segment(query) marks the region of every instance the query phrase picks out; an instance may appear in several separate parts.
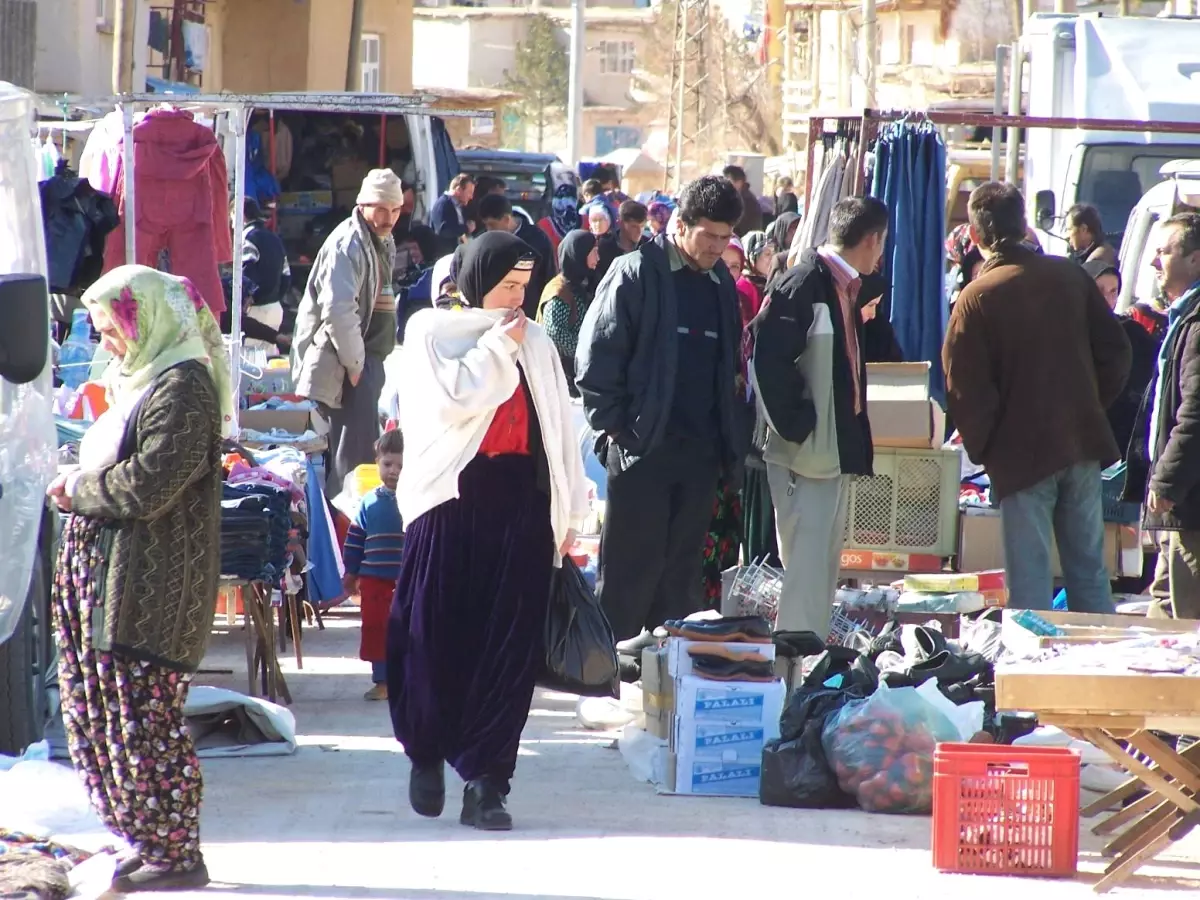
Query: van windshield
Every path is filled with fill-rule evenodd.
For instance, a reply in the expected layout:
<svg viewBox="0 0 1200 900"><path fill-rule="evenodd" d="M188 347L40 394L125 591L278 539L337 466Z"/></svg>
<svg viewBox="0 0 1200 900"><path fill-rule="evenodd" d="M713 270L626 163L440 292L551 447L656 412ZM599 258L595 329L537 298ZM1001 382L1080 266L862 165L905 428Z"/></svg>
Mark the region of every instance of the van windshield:
<svg viewBox="0 0 1200 900"><path fill-rule="evenodd" d="M1200 145L1181 145L1093 145L1085 148L1078 195L1079 202L1091 204L1097 208L1111 243L1119 248L1130 213L1147 190L1164 179L1158 172L1164 164L1177 159L1200 159Z"/></svg>

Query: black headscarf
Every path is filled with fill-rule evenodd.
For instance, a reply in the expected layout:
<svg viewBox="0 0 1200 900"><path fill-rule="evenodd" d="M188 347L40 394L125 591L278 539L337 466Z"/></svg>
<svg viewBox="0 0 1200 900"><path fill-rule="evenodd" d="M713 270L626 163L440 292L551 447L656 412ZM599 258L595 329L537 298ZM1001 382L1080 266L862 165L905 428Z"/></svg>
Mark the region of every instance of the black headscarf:
<svg viewBox="0 0 1200 900"><path fill-rule="evenodd" d="M597 245L597 238L589 231L576 229L567 233L559 245L558 254L559 267L564 280L570 287L575 296L590 299L595 289L594 279L596 272L587 265L588 256Z"/></svg>
<svg viewBox="0 0 1200 900"><path fill-rule="evenodd" d="M506 275L521 264L528 263L527 268L532 268L534 255L530 246L511 233L500 231L485 233L467 244L455 281L465 300L473 307L481 307L485 296L499 284Z"/></svg>
<svg viewBox="0 0 1200 900"><path fill-rule="evenodd" d="M767 231L767 238L774 242L778 254L786 257L790 248L791 242L788 236L788 232L794 223L799 222L800 216L795 212L784 212L778 216Z"/></svg>

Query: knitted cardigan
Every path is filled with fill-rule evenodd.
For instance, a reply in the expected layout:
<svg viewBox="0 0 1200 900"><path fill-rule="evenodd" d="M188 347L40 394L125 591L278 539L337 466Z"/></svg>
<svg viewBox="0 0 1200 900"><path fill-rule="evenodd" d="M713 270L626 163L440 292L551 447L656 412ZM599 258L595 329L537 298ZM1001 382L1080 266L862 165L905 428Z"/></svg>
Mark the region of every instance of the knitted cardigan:
<svg viewBox="0 0 1200 900"><path fill-rule="evenodd" d="M95 647L183 672L195 672L204 654L215 610L220 575L221 415L216 389L205 365L189 361L167 371L149 388L130 424L133 452L121 461L97 471L81 473L71 491L73 513L103 520L110 526L102 531L111 544L103 577L104 616L92 620Z"/></svg>

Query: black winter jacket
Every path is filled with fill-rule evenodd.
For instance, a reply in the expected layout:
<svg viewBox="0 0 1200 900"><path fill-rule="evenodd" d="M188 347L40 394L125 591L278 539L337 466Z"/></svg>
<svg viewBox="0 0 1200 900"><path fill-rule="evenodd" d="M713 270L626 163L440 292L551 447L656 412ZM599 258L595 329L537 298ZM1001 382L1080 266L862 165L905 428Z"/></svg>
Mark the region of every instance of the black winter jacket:
<svg viewBox="0 0 1200 900"><path fill-rule="evenodd" d="M617 467L623 472L659 445L666 431L673 404L678 356L677 301L665 236L661 236L616 259L599 286L582 323L576 354L576 380L588 423L595 432L610 439L608 453L617 452ZM749 443L749 427L744 404L737 395L741 323L736 286L723 262L718 261L715 270L720 280L719 288L721 321L718 401L720 406L722 464L727 477L736 478Z"/></svg>
<svg viewBox="0 0 1200 900"><path fill-rule="evenodd" d="M1163 351L1164 361L1161 376L1156 372L1145 392L1128 455L1124 499L1133 502L1143 501L1149 491L1174 502L1172 510L1164 515L1145 511L1144 524L1148 530L1200 531L1200 291L1183 312L1177 327L1170 335ZM1164 384L1159 418L1154 463L1149 462L1149 423L1159 376Z"/></svg>
<svg viewBox="0 0 1200 900"><path fill-rule="evenodd" d="M817 428L817 412L800 366L801 358L809 348L818 306L827 308L822 317L832 328L833 400L838 456L842 475L873 476L873 447L866 407L866 378L863 327L856 310L855 320L859 353L860 414L855 414L854 382L846 345L845 320L830 269L815 250L805 250L796 265L774 280L759 316L755 318L754 369L759 398L779 436L791 444L802 445Z"/></svg>

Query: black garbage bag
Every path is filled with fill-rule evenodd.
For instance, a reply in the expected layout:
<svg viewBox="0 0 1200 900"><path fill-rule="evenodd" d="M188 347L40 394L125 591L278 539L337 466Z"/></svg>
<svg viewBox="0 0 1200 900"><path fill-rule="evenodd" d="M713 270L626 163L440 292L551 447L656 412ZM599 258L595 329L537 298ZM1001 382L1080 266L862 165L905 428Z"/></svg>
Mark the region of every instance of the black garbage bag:
<svg viewBox="0 0 1200 900"><path fill-rule="evenodd" d="M553 570L545 631L546 666L539 683L544 687L585 696L619 698L619 668L613 633L596 597L579 569L570 557L564 557L561 568Z"/></svg>
<svg viewBox="0 0 1200 900"><path fill-rule="evenodd" d="M828 762L821 741L822 732L827 720L838 713L851 700L858 699L858 691L805 686L799 689L790 700L781 720L781 740L770 742L763 752L760 786L760 802L764 805L800 808L853 808L857 802L839 787L837 777Z"/></svg>

